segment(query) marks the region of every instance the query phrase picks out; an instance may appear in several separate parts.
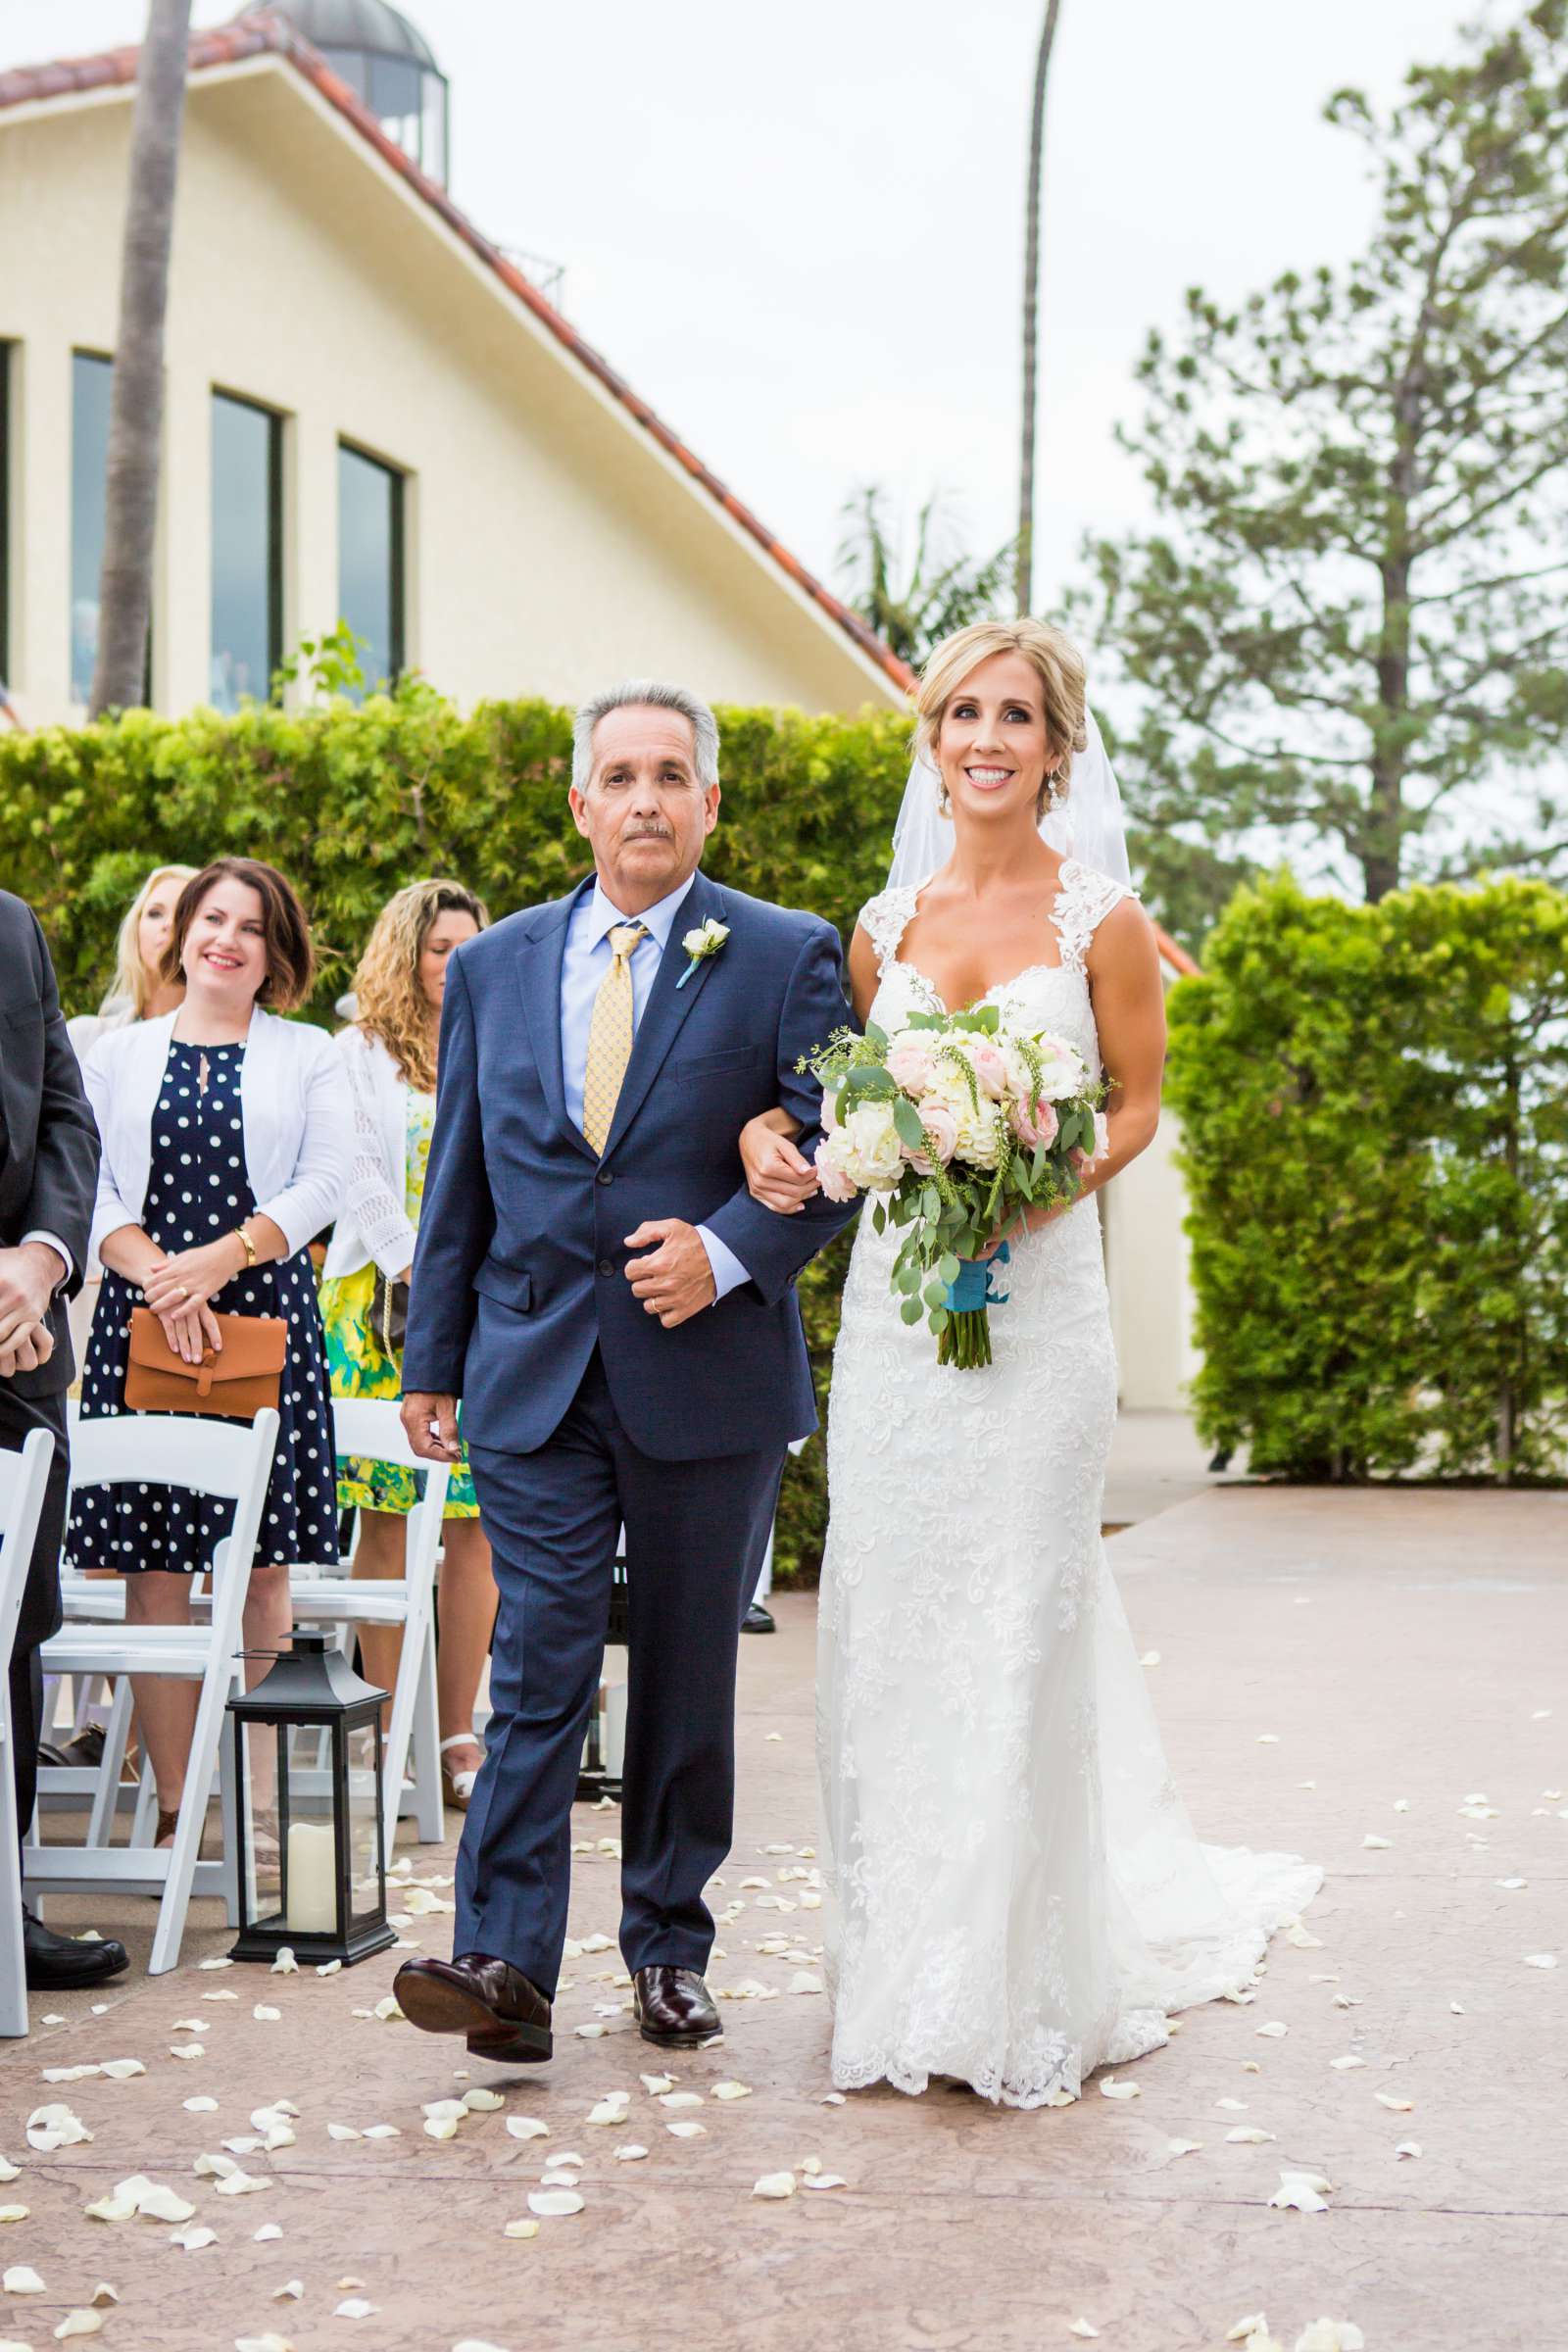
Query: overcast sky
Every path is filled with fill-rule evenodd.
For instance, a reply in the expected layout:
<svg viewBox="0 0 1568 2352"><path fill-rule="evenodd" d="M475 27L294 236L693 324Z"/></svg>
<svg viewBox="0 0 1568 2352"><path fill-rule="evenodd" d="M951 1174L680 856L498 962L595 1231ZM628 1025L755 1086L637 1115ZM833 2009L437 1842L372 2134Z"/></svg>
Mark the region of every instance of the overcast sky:
<svg viewBox="0 0 1568 2352"><path fill-rule="evenodd" d="M733 0L598 0L576 7L531 0L427 0L410 9L452 80L453 195L488 235L564 264L564 308L652 404L808 564L832 578L842 501L861 483L884 482L907 512L933 487L950 492L969 543L994 548L1013 527L1018 419L1018 319L1027 118L1042 0L796 0L786 9ZM1350 81L1388 98L1412 61L1450 53L1462 0L1317 0L1305 10L1267 0L1063 0L1048 120L1037 604L1049 610L1086 527L1142 519L1142 484L1111 431L1136 407L1130 372L1149 326L1173 323L1189 283L1236 296L1292 266L1343 259L1362 237L1372 203L1360 148L1319 120L1327 93ZM73 54L139 37L143 0L3 0L0 64ZM196 1L199 24L232 16L237 0Z"/></svg>

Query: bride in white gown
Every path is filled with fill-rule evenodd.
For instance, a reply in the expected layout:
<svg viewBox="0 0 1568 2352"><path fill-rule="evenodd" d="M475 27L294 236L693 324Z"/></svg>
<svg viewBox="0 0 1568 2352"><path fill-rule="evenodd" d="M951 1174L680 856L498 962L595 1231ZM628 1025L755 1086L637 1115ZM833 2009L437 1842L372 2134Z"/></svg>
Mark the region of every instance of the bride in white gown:
<svg viewBox="0 0 1568 2352"><path fill-rule="evenodd" d="M1294 1856L1200 1845L1172 1781L1101 1533L1102 1495L1118 1392L1097 1205L1083 1197L1010 1241L1006 1302L991 1310L994 1364L981 1371L939 1366L929 1330L902 1322L889 1278L896 1239L861 1220L844 1298L828 1419L830 1517L819 1606L818 1741L831 1888L834 2083L923 2091L934 2075L959 2079L991 2099L1025 2108L1071 2099L1097 2066L1124 2063L1166 2042L1168 2014L1246 1984L1272 1933L1313 1897L1322 1872ZM921 753L900 840L939 843L937 796L951 815L952 855L930 878L896 882L862 909L849 957L858 1015L895 1033L910 1014L983 1001L1066 1039L1096 1072L1110 1071L1109 1150L1085 1180L1087 1197L1148 1145L1156 1124L1165 1028L1153 934L1125 882L1060 850L1087 736L1082 660L1059 632L1026 621L980 624L945 642L928 662L919 701ZM787 1211L814 1181L772 1118L743 1139L754 1192ZM1102 863L1126 865L1113 780L1096 740L1102 799L1076 813Z"/></svg>

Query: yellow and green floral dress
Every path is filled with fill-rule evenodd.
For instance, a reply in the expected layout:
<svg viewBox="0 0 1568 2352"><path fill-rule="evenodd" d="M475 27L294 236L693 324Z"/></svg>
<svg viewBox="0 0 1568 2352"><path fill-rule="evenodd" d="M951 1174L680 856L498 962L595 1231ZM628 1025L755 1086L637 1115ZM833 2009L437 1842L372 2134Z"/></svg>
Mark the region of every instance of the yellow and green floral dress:
<svg viewBox="0 0 1568 2352"><path fill-rule="evenodd" d="M370 1310L377 1268L372 1260L356 1273L322 1282L319 1293L333 1397L397 1400L402 1392L401 1362L383 1352L371 1327ZM399 1465L340 1454L338 1460L337 1496L339 1510L361 1508L406 1515L417 1501L423 1475ZM435 1114L434 1097L409 1088L406 1139L406 1214L417 1226ZM477 1518L478 1506L465 1452L451 1476L444 1517L464 1519Z"/></svg>

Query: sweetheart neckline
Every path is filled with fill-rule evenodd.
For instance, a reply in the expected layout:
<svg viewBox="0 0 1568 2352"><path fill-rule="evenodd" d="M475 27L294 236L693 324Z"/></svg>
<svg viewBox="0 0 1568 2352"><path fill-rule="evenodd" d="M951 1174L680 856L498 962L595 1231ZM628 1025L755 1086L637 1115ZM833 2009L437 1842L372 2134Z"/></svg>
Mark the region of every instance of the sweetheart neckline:
<svg viewBox="0 0 1568 2352"><path fill-rule="evenodd" d="M1008 979L993 986L957 1009L959 1013L974 1009L1038 973L1063 972L1073 968L1064 962L1040 960L1022 968ZM888 958L882 970L901 969L910 974L929 994L936 1005L950 1018L957 1016L930 977L906 959L895 955Z"/></svg>

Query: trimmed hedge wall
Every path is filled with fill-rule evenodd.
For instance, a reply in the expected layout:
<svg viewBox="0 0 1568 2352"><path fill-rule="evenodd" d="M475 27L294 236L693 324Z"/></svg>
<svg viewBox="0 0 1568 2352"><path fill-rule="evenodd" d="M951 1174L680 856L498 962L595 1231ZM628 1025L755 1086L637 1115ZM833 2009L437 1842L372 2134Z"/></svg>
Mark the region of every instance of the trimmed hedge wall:
<svg viewBox="0 0 1568 2352"><path fill-rule="evenodd" d="M1304 1480L1400 1474L1524 1482L1568 1472L1568 895L1539 881L1407 890L1369 907L1304 896L1287 877L1239 893L1206 945L1204 973L1173 991L1169 1096L1183 1122L1202 1367L1195 1387L1200 1428L1209 1444L1249 1446L1252 1468Z"/></svg>
<svg viewBox="0 0 1568 2352"><path fill-rule="evenodd" d="M410 681L395 694L290 713L268 705L228 718L205 710L173 721L141 710L83 730L47 730L0 739L0 881L36 907L49 938L67 1010L94 1008L111 976L118 922L149 867L165 858L199 864L221 853L256 855L276 863L297 885L311 912L323 963L311 1016L327 1024L376 913L391 892L422 874L451 874L482 893L496 915L563 895L589 867L586 846L569 821L570 712L538 701L484 705L466 716L421 682ZM891 710L851 718L721 708L723 807L704 866L716 880L777 903L810 907L849 933L859 906L885 883L892 828L908 768L909 722ZM776 1550L780 1578L816 1572L826 1518L824 1448L817 1439L788 1468ZM841 1244L801 1284L820 1396L824 1391L847 1253Z"/></svg>

